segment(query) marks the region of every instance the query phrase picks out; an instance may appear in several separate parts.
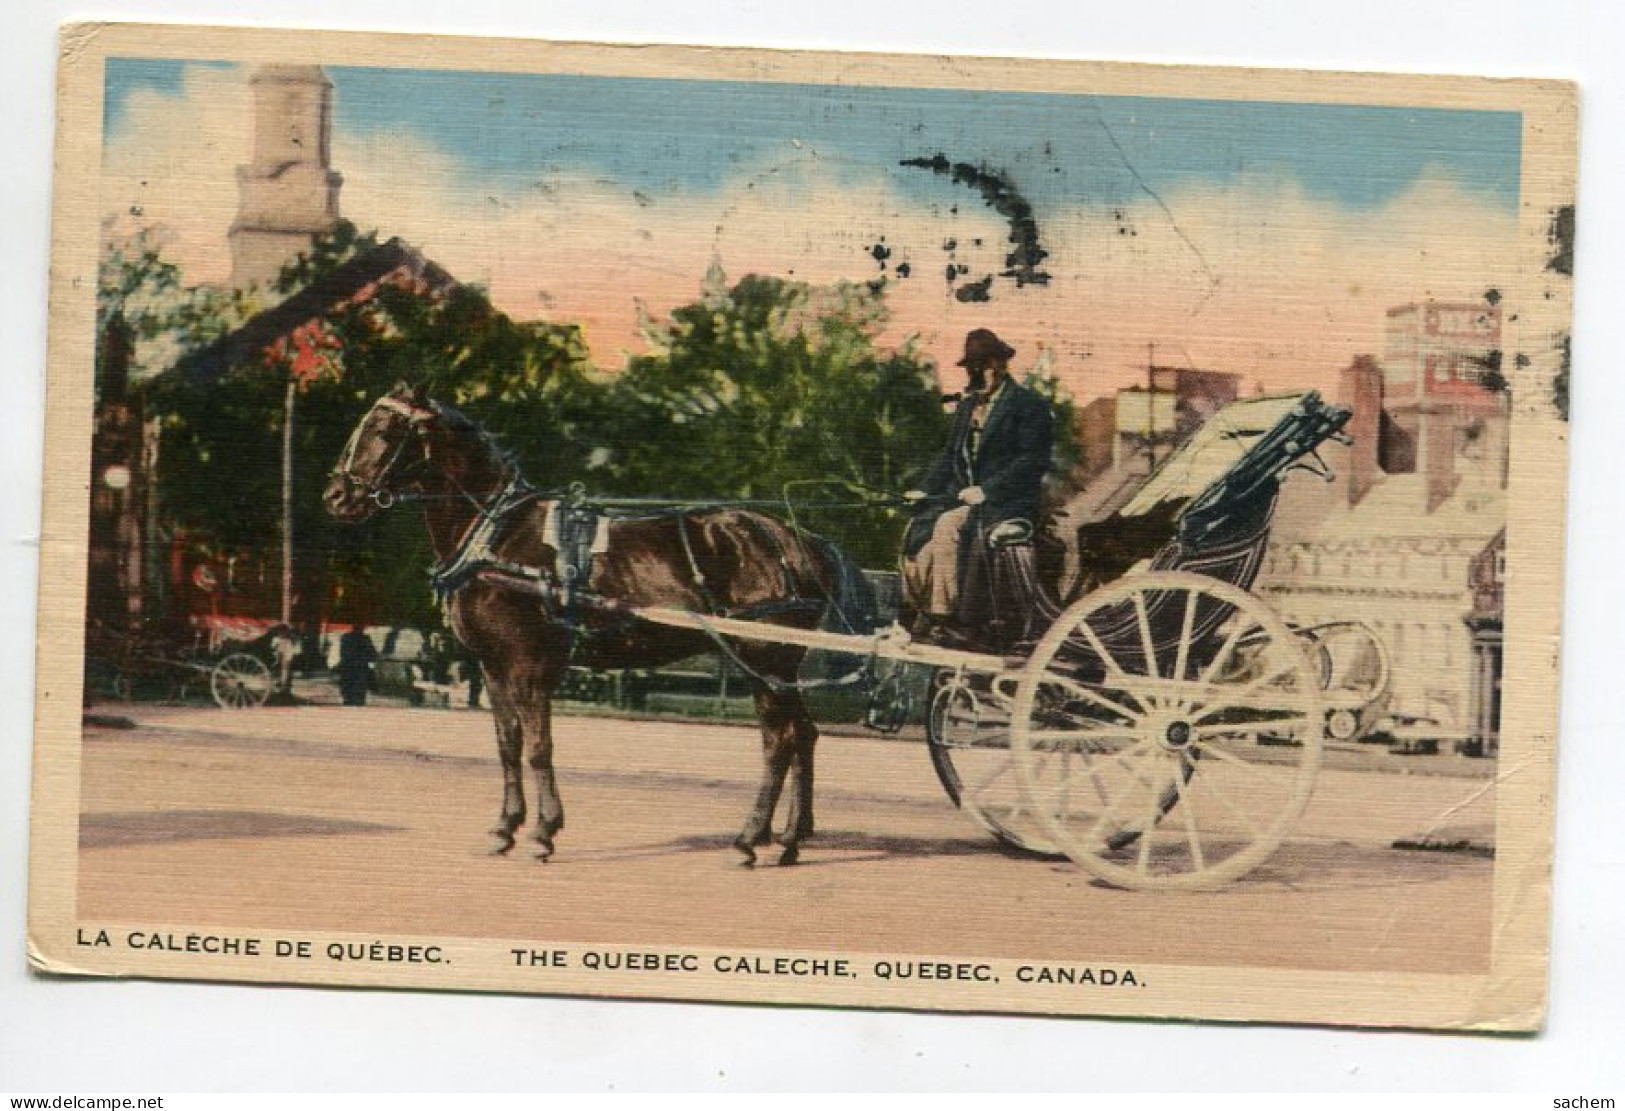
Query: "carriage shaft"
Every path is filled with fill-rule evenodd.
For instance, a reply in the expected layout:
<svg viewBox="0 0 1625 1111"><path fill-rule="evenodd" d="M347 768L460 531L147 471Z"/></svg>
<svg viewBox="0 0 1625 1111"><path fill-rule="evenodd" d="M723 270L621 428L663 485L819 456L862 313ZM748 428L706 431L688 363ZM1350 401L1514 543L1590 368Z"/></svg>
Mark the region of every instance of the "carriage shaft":
<svg viewBox="0 0 1625 1111"><path fill-rule="evenodd" d="M639 618L663 625L706 632L729 638L799 646L811 649L854 655L871 655L894 661L996 674L1022 666L1025 660L913 642L892 630L871 635L845 634L758 621L715 616L670 607L629 607L627 612Z"/></svg>

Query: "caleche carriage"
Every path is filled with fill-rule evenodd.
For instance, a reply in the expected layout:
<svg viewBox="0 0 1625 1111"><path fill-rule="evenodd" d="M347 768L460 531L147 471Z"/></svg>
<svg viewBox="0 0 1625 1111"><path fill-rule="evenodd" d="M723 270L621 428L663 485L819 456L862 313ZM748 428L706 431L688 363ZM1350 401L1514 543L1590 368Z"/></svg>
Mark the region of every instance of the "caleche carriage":
<svg viewBox="0 0 1625 1111"><path fill-rule="evenodd" d="M441 562L434 575L455 631L481 659L491 690L505 780L496 851L508 852L527 816L522 771L528 763L536 777L538 856L550 856L564 817L552 768L550 693L567 666L643 666L719 648L753 680L764 741L764 778L735 847L750 861L774 836L773 813L789 780L781 863L793 862L812 831L812 725L802 704L798 668L807 649L875 661L924 665L937 671L927 717L932 761L954 801L1003 842L1065 856L1104 881L1130 888L1208 887L1245 875L1275 852L1307 804L1320 766L1328 709L1362 709L1374 691L1333 689L1318 630L1294 630L1250 591L1264 558L1280 482L1295 467L1326 474L1315 450L1350 418L1312 392L1233 403L1160 467L1130 504L1079 531L1083 561L1066 590L1040 582L1040 555L1030 541L1006 545L988 561L991 595L1005 607L980 637L987 651L917 642L896 628L873 632L859 626L847 606L855 571L831 545L736 505L661 508L535 491L472 421L404 386L379 400L357 426L331 477L325 500L336 517L354 520L408 498L421 502Z"/></svg>
<svg viewBox="0 0 1625 1111"><path fill-rule="evenodd" d="M184 703L204 694L223 710L248 709L264 705L274 690L284 644L283 625L243 618L194 615L181 633L128 633L93 621L87 631L86 684L94 696L126 701L138 698Z"/></svg>

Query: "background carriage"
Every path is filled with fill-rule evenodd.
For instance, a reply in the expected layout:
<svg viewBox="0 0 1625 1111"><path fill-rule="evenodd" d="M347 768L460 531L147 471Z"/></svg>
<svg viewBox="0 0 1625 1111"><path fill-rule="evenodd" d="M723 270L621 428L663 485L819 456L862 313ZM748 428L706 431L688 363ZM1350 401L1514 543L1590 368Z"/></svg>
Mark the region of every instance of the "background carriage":
<svg viewBox="0 0 1625 1111"><path fill-rule="evenodd" d="M284 662L297 663L299 642L289 627L270 615L278 608L275 572L269 559L250 553L221 551L183 530L176 530L152 568L155 585L146 601L150 612L140 620L113 621L107 611L92 616L86 636L86 677L89 694L103 698L180 703L203 698L227 710L263 706L282 683Z"/></svg>
<svg viewBox="0 0 1625 1111"><path fill-rule="evenodd" d="M186 625L166 632L132 632L93 628L87 637L86 680L90 694L125 701L137 699L179 703L205 697L224 709L244 709L264 705L275 690L287 633L276 623L246 619L194 617Z"/></svg>

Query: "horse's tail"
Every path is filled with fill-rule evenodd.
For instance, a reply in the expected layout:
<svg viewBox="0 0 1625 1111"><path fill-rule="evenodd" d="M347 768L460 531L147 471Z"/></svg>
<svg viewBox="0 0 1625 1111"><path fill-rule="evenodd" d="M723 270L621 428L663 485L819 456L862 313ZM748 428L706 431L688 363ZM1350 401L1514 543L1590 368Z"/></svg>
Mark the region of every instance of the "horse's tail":
<svg viewBox="0 0 1625 1111"><path fill-rule="evenodd" d="M822 537L814 537L830 568L832 581L827 606L821 628L833 632L863 635L872 632L882 624L876 593L873 586L855 560L834 542Z"/></svg>

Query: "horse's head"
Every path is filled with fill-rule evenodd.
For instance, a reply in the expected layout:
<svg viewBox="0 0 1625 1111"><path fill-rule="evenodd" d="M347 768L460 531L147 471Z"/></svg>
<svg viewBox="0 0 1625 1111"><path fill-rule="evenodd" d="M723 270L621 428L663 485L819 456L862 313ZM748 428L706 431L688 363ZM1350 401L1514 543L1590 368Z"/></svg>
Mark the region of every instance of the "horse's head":
<svg viewBox="0 0 1625 1111"><path fill-rule="evenodd" d="M391 505L399 494L421 492L430 458L429 440L442 412L428 397L421 388L402 385L379 398L357 424L329 478L323 499L331 515L341 521L354 524Z"/></svg>

